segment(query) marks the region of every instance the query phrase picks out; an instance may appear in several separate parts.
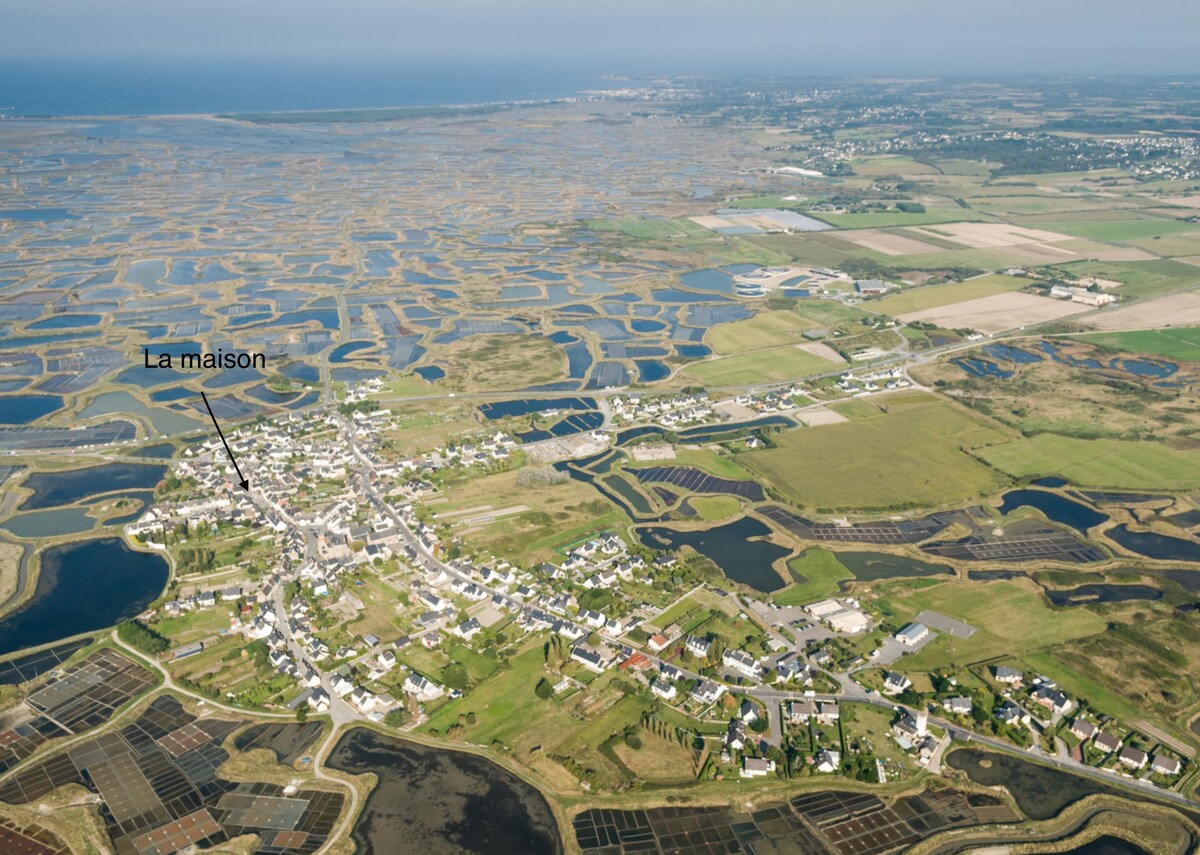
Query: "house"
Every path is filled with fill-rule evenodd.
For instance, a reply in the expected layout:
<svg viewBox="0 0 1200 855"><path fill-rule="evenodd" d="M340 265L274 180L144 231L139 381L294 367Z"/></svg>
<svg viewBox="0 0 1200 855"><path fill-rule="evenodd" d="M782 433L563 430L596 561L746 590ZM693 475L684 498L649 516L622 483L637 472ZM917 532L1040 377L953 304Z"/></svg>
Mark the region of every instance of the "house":
<svg viewBox="0 0 1200 855"><path fill-rule="evenodd" d="M675 698L677 694L677 690L674 684L657 679L651 681L650 688L652 694L665 700L671 700Z"/></svg>
<svg viewBox="0 0 1200 855"><path fill-rule="evenodd" d="M648 639L647 645L652 652L659 652L666 648L669 643L669 639L662 633L656 633Z"/></svg>
<svg viewBox="0 0 1200 855"><path fill-rule="evenodd" d="M444 693L444 688L413 671L407 677L402 687L403 691L425 701L436 699Z"/></svg>
<svg viewBox="0 0 1200 855"><path fill-rule="evenodd" d="M707 657L712 644L707 639L692 635L686 635L684 641L685 648L691 655L702 659Z"/></svg>
<svg viewBox="0 0 1200 855"><path fill-rule="evenodd" d="M725 666L748 677L757 678L761 673L761 667L752 655L744 651L726 649L722 655L722 661Z"/></svg>
<svg viewBox="0 0 1200 855"><path fill-rule="evenodd" d="M1110 754L1119 750L1122 745L1122 741L1114 735L1102 732L1096 732L1093 738L1093 743L1096 748Z"/></svg>
<svg viewBox="0 0 1200 855"><path fill-rule="evenodd" d="M762 758L744 757L740 774L742 778L755 778L764 777L776 771L776 764L773 760Z"/></svg>
<svg viewBox="0 0 1200 855"><path fill-rule="evenodd" d="M452 631L455 635L465 640L469 640L481 631L482 627L478 620L471 618L456 626Z"/></svg>
<svg viewBox="0 0 1200 855"><path fill-rule="evenodd" d="M1151 761L1151 771L1161 775L1172 776L1178 774L1181 768L1181 764L1179 759L1156 754Z"/></svg>
<svg viewBox="0 0 1200 855"><path fill-rule="evenodd" d="M899 694L911 687L913 683L907 677L902 674L895 672L885 672L883 688L884 693L891 695Z"/></svg>
<svg viewBox="0 0 1200 855"><path fill-rule="evenodd" d="M1023 674L1021 671L1003 666L996 666L993 670L994 679L998 682L1010 685L1020 685L1023 681Z"/></svg>
<svg viewBox="0 0 1200 855"><path fill-rule="evenodd" d="M837 702L820 702L816 717L819 722L825 724L832 724L838 721L840 717L840 710Z"/></svg>
<svg viewBox="0 0 1200 855"><path fill-rule="evenodd" d="M970 715L972 708L972 700L968 697L961 696L944 699L942 702L943 709L955 715Z"/></svg>
<svg viewBox="0 0 1200 855"><path fill-rule="evenodd" d="M895 633L895 639L900 643L908 647L914 647L930 637L930 632L928 628L920 623L913 622L908 624Z"/></svg>
<svg viewBox="0 0 1200 855"><path fill-rule="evenodd" d="M794 724L806 723L811 718L816 717L816 705L814 701L806 699L788 701L787 706L787 713L789 721Z"/></svg>
<svg viewBox="0 0 1200 855"><path fill-rule="evenodd" d="M335 674L331 680L331 687L336 694L340 697L344 697L352 692L355 688L353 682L343 675Z"/></svg>
<svg viewBox="0 0 1200 855"><path fill-rule="evenodd" d="M757 707L748 699L742 701L738 715L741 722L748 725L755 721L759 718Z"/></svg>
<svg viewBox="0 0 1200 855"><path fill-rule="evenodd" d="M1134 748L1126 746L1120 753L1118 757L1119 762L1128 767L1135 770L1139 770L1146 765L1148 758L1146 753Z"/></svg>
<svg viewBox="0 0 1200 855"><path fill-rule="evenodd" d="M997 719L1004 723L1009 724L1028 721L1030 717L1028 713L1019 706L1011 701L1006 701L994 710L994 714Z"/></svg>
<svg viewBox="0 0 1200 855"><path fill-rule="evenodd" d="M817 771L825 773L831 773L837 771L840 765L840 752L835 750L821 749L815 757L815 767Z"/></svg>
<svg viewBox="0 0 1200 855"><path fill-rule="evenodd" d="M1098 731L1097 727L1093 724L1081 718L1076 718L1072 723L1070 727L1070 732L1080 740L1086 740L1094 737Z"/></svg>
<svg viewBox="0 0 1200 855"><path fill-rule="evenodd" d="M1063 693L1046 685L1041 685L1031 693L1031 698L1037 703L1056 715L1068 712L1074 707L1074 703Z"/></svg>
<svg viewBox="0 0 1200 855"><path fill-rule="evenodd" d="M691 691L692 698L703 704L709 704L714 702L724 694L725 690L725 686L707 680L703 680L695 687Z"/></svg>
<svg viewBox="0 0 1200 855"><path fill-rule="evenodd" d="M728 750L742 750L747 743L745 729L742 723L736 719L732 719L729 723L725 743Z"/></svg>
<svg viewBox="0 0 1200 855"><path fill-rule="evenodd" d="M572 659L580 663L590 670L596 673L601 673L606 669L607 661L601 653L585 645L580 644L572 646L570 655Z"/></svg>

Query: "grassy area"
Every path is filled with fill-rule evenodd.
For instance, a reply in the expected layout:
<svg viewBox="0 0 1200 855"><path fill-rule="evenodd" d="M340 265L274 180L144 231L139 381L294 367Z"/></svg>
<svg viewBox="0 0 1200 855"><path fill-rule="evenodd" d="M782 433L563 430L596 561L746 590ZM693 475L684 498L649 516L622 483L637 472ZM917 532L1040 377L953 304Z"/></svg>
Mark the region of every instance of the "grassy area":
<svg viewBox="0 0 1200 855"><path fill-rule="evenodd" d="M1086 343L1133 353L1150 354L1183 361L1200 361L1200 327L1182 327L1154 330L1146 330L1111 333L1100 333L1075 336Z"/></svg>
<svg viewBox="0 0 1200 855"><path fill-rule="evenodd" d="M1051 434L1038 435L991 446L977 451L978 456L996 468L1015 477L1058 475L1078 485L1127 489L1190 489L1200 486L1200 450L1175 450L1151 441L1131 441L1107 439L1078 439Z"/></svg>
<svg viewBox="0 0 1200 855"><path fill-rule="evenodd" d="M934 308L1020 289L1031 283L1028 279L1000 274L991 274L956 283L919 288L907 289L869 304L875 310L893 316Z"/></svg>
<svg viewBox="0 0 1200 855"><path fill-rule="evenodd" d="M1115 221L1077 221L1038 223L1035 227L1099 241L1118 242L1167 235L1196 230L1195 224L1176 220L1138 218Z"/></svg>
<svg viewBox="0 0 1200 855"><path fill-rule="evenodd" d="M693 496L688 498L688 503L696 513L696 518L706 521L717 521L726 519L739 513L741 509L739 500L731 496Z"/></svg>
<svg viewBox="0 0 1200 855"><path fill-rule="evenodd" d="M902 666L915 670L929 670L966 664L1003 655L1019 656L1073 639L1102 632L1106 625L1105 619L1086 609L1076 608L1056 610L1047 605L1040 592L1030 583L1006 580L984 584L953 582L922 586L901 583L888 586L888 595L879 601L902 621L912 620L923 609L933 610L976 627L977 632L965 641L944 632L914 655L904 656Z"/></svg>
<svg viewBox="0 0 1200 855"><path fill-rule="evenodd" d="M688 226L697 229L701 228L690 223L683 225L683 221L672 221L664 219L643 217L628 217L626 218L600 219L587 220L587 227L594 231L607 232L617 232L630 237L642 240L680 239L691 231Z"/></svg>
<svg viewBox="0 0 1200 855"><path fill-rule="evenodd" d="M470 528L469 541L513 560L524 561L554 560L557 556L556 547L583 539L590 534L621 528L629 522L623 513L602 498L589 486L574 480L552 485L525 487L518 485L519 470L466 479L446 487L442 495L447 501L429 505L432 511L460 531ZM461 520L484 513L488 510L470 511L487 505L494 511L517 509L515 513L498 516L491 522L464 525ZM457 509L470 512L455 515Z"/></svg>
<svg viewBox="0 0 1200 855"><path fill-rule="evenodd" d="M723 356L740 353L753 349L804 342L802 332L820 327L817 322L790 310L778 310L765 312L743 320L716 326L709 331L706 341L716 354Z"/></svg>
<svg viewBox="0 0 1200 855"><path fill-rule="evenodd" d="M783 346L699 362L688 366L682 374L702 384L710 386L742 386L768 382L780 382L837 370L839 364L792 346Z"/></svg>
<svg viewBox="0 0 1200 855"><path fill-rule="evenodd" d="M771 600L778 605L800 605L838 593L840 581L853 578L852 574L839 562L833 553L820 549L810 549L788 562L788 569L804 578L773 595Z"/></svg>
<svg viewBox="0 0 1200 855"><path fill-rule="evenodd" d="M929 395L906 395L888 399L889 412L842 423L794 430L775 437L776 447L741 455L740 461L804 506L831 509L899 508L940 505L988 493L1003 485L1003 480L964 451L1004 440L1004 435L948 403Z"/></svg>
<svg viewBox="0 0 1200 855"><path fill-rule="evenodd" d="M753 478L754 474L741 466L735 456L716 452L705 448L693 448L675 447L676 457L672 460L657 460L637 461L630 459L623 461L623 467L630 469L665 466L686 466L695 467L716 476L729 479L742 480Z"/></svg>
<svg viewBox="0 0 1200 855"><path fill-rule="evenodd" d="M518 389L562 379L566 372L566 356L555 343L544 337L521 334L505 334L467 337L446 347L439 355L453 364L442 384L461 390L475 390Z"/></svg>

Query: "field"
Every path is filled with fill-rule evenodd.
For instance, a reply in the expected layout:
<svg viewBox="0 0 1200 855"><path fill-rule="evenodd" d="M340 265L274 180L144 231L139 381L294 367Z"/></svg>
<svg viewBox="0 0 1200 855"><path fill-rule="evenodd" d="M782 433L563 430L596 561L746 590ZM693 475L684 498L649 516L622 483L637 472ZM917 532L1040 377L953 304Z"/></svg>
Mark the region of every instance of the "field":
<svg viewBox="0 0 1200 855"><path fill-rule="evenodd" d="M543 700L536 697L534 689L540 679L559 680L545 667L542 644L539 638L511 659L506 667L458 700L449 702L436 710L422 730L443 733L469 712L477 714L477 724L466 724L463 738L473 743L487 745L497 741L511 748L514 755L553 781L572 786L572 777L563 775L563 769L544 755L561 754L573 757L580 763L597 771L602 782L610 786L619 783L620 771L596 749L611 735L640 720L641 713L649 707L644 696L625 696L612 684L618 673L611 671L591 679L586 688L562 698ZM542 750L530 754L535 745Z"/></svg>
<svg viewBox="0 0 1200 855"><path fill-rule="evenodd" d="M929 586L913 586L905 582L889 586L889 596L881 600L901 621L910 620L923 610L930 609L974 626L978 631L968 639L960 639L943 632L918 652L904 657L898 667L925 671L954 665L959 666L1002 655L1020 655L1104 630L1107 622L1101 617L1083 608L1053 610L1047 605L1036 586L1023 581L996 581L985 584L950 582Z"/></svg>
<svg viewBox="0 0 1200 855"><path fill-rule="evenodd" d="M906 322L921 321L952 329L970 328L986 334L990 334L1054 320L1087 311L1088 307L1080 304L1024 293L1000 293L950 305L915 311L899 315L899 319Z"/></svg>
<svg viewBox="0 0 1200 855"><path fill-rule="evenodd" d="M785 381L833 371L841 364L829 360L796 346L783 346L697 362L687 367L681 374L702 384L715 387L728 386L745 386L760 383Z"/></svg>
<svg viewBox="0 0 1200 855"><path fill-rule="evenodd" d="M773 595L771 600L778 605L800 605L838 593L840 581L853 578L852 574L839 562L833 553L820 549L810 549L788 562L788 567L793 573L804 577L805 581L798 581Z"/></svg>
<svg viewBox="0 0 1200 855"><path fill-rule="evenodd" d="M1149 330L1118 333L1101 333L1078 336L1084 342L1127 352L1155 355L1182 361L1200 361L1200 327L1181 327L1156 330Z"/></svg>
<svg viewBox="0 0 1200 855"><path fill-rule="evenodd" d="M1123 489L1191 489L1200 486L1200 450L1178 451L1151 441L1128 441L1105 439L1084 440L1050 434L1038 435L980 449L976 454L991 465L1015 477L1058 475L1080 486L1107 487Z"/></svg>
<svg viewBox="0 0 1200 855"><path fill-rule="evenodd" d="M627 469L649 468L663 465L686 466L694 467L721 478L740 480L753 478L753 473L742 467L734 455L720 453L704 448L676 447L675 452L675 459L667 461L651 460L644 461L624 460L621 465Z"/></svg>
<svg viewBox="0 0 1200 855"><path fill-rule="evenodd" d="M451 522L511 508L525 508L515 513L497 516L496 521L460 524L459 532L469 531L468 539L507 557L530 561L553 560L558 557L556 548L581 540L589 534L618 529L628 522L627 518L613 506L599 498L593 488L574 480L548 486L524 487L517 485L518 470L474 478L446 487L443 494L446 501L429 503L430 510ZM456 515L455 510L469 513Z"/></svg>
<svg viewBox="0 0 1200 855"><path fill-rule="evenodd" d="M1108 242L1124 242L1167 235L1196 230L1195 224L1174 220L1141 218L1112 221L1081 221L1050 223L1038 223L1040 227L1048 228L1079 237Z"/></svg>
<svg viewBox="0 0 1200 855"><path fill-rule="evenodd" d="M964 451L1004 440L1005 436L955 407L929 395L908 395L888 398L889 412L833 425L796 429L776 437L777 447L744 454L738 459L803 506L827 509L874 509L936 506L977 496L999 488L1004 482Z"/></svg>
<svg viewBox="0 0 1200 855"><path fill-rule="evenodd" d="M735 498L731 496L690 496L687 503L694 509L698 518L705 521L717 521L726 519L739 513L741 509L741 503Z"/></svg>
<svg viewBox="0 0 1200 855"><path fill-rule="evenodd" d="M904 290L870 304L871 309L894 316L931 309L1012 291L1017 291L1029 284L1027 279L999 274L992 274L957 283Z"/></svg>
<svg viewBox="0 0 1200 855"><path fill-rule="evenodd" d="M906 213L896 210L873 212L838 214L807 214L828 223L840 229L869 229L885 227L936 224L959 221L972 214L962 209L946 207L927 211L923 213Z"/></svg>
<svg viewBox="0 0 1200 855"><path fill-rule="evenodd" d="M747 319L713 327L706 336L706 342L716 354L725 356L744 352L748 350L803 342L802 331L817 328L819 324L793 311L783 310L765 312Z"/></svg>
<svg viewBox="0 0 1200 855"><path fill-rule="evenodd" d="M1162 297L1090 316L1086 321L1087 326L1097 329L1114 331L1158 328L1165 326L1189 326L1200 325L1200 293L1188 292Z"/></svg>

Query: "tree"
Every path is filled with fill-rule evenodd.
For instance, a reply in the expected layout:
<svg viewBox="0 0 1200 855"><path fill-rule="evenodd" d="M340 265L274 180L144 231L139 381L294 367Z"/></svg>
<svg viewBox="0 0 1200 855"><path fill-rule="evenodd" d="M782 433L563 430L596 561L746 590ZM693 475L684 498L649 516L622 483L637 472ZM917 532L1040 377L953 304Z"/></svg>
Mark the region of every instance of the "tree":
<svg viewBox="0 0 1200 855"><path fill-rule="evenodd" d="M546 700L551 698L554 694L554 690L553 685L544 677L539 681L535 687L535 694L539 699Z"/></svg>
<svg viewBox="0 0 1200 855"><path fill-rule="evenodd" d="M397 707L386 714L384 718L384 722L388 727L398 728L407 723L410 719L410 713L404 707Z"/></svg>
<svg viewBox="0 0 1200 855"><path fill-rule="evenodd" d="M118 637L123 641L141 652L149 654L156 654L164 652L169 646L168 640L141 622L134 620L123 620L117 626Z"/></svg>
<svg viewBox="0 0 1200 855"><path fill-rule="evenodd" d="M624 735L624 741L626 745L632 749L637 750L642 747L642 742L639 736L634 732L629 732Z"/></svg>
<svg viewBox="0 0 1200 855"><path fill-rule="evenodd" d="M307 721L308 713L309 708L308 708L307 704L301 704L296 710L296 719L298 723L303 724Z"/></svg>
<svg viewBox="0 0 1200 855"><path fill-rule="evenodd" d="M464 689L468 685L469 679L468 674L464 666L458 663L452 663L442 670L441 675L442 682L447 686L454 689Z"/></svg>

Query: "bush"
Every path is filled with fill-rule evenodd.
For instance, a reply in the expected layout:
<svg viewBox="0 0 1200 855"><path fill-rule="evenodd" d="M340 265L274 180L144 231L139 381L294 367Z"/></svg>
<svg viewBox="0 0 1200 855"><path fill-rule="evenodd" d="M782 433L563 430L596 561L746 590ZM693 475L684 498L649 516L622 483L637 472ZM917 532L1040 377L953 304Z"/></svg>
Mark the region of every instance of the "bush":
<svg viewBox="0 0 1200 855"><path fill-rule="evenodd" d="M631 732L625 734L624 739L625 744L631 749L638 750L642 748L642 742L638 734Z"/></svg>
<svg viewBox="0 0 1200 855"><path fill-rule="evenodd" d="M535 687L535 694L539 699L546 700L551 698L554 694L554 690L553 686L546 678L542 678Z"/></svg>

